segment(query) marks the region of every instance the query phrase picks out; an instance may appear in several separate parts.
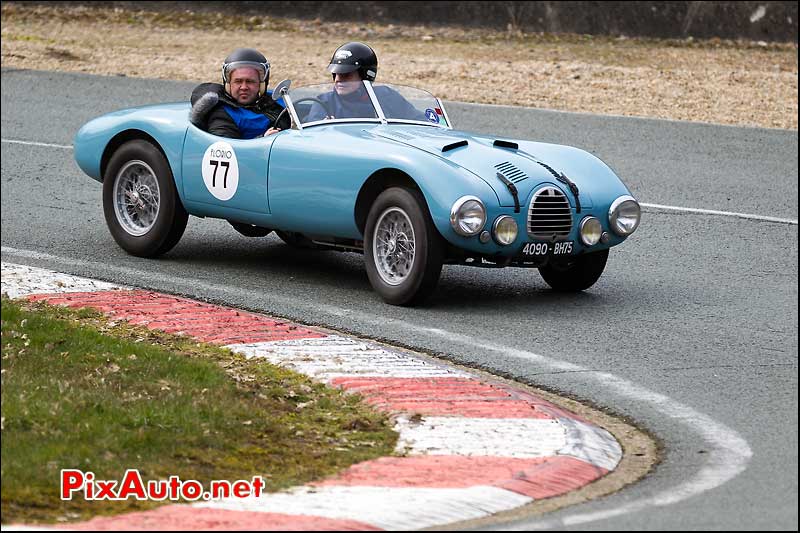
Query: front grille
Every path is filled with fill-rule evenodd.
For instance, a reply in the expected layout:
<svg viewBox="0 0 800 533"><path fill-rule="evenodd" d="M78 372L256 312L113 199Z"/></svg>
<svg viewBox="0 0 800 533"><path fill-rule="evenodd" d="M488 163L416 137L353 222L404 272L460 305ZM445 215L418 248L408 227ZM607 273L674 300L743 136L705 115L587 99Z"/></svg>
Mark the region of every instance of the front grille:
<svg viewBox="0 0 800 533"><path fill-rule="evenodd" d="M547 186L537 191L534 195L531 202L528 215L528 232L531 237L541 239L551 239L564 238L568 236L572 227L572 214L570 204L563 192L553 186Z"/></svg>

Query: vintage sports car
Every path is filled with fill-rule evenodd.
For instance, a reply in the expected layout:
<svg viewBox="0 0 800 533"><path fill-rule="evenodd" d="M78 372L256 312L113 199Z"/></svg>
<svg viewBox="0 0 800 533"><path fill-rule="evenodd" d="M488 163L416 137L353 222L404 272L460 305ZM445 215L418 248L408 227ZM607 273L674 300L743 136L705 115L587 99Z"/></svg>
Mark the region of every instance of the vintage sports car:
<svg viewBox="0 0 800 533"><path fill-rule="evenodd" d="M344 113L333 104L335 87L331 83L293 88L287 79L274 89L273 98L280 99L292 120L292 128L273 135L247 140L229 139L211 135L191 123L189 102L147 106L110 113L86 123L76 135L73 154L82 171L103 184L104 214L112 236L125 251L136 256L155 257L172 249L182 237L189 215L226 219L243 235L258 237L274 232L289 245L363 253L370 283L386 302L401 305L419 304L434 291L444 263L492 267L535 267L555 291L581 291L593 285L604 271L610 247L620 244L636 230L640 220L640 206L614 172L596 157L577 148L455 131L441 101L426 91L403 86L363 82L364 96L357 111Z"/></svg>

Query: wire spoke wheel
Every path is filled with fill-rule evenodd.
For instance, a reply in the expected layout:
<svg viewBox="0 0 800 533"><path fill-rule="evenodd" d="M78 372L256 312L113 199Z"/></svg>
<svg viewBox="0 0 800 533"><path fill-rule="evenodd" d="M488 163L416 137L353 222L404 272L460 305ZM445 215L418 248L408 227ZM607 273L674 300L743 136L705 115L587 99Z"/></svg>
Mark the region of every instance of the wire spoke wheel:
<svg viewBox="0 0 800 533"><path fill-rule="evenodd" d="M366 270L371 284L385 301L394 305L416 305L422 303L432 294L440 275L444 257L444 244L430 217L424 197L419 191L400 187L391 187L380 193L371 206L366 220L364 248Z"/></svg>
<svg viewBox="0 0 800 533"><path fill-rule="evenodd" d="M387 284L395 286L404 282L412 271L415 258L415 237L411 221L406 213L398 207L393 207L384 211L379 218L376 227L373 254L378 273Z"/></svg>
<svg viewBox="0 0 800 533"><path fill-rule="evenodd" d="M140 160L131 160L120 168L114 183L114 212L119 223L128 234L135 236L140 236L149 232L155 223L160 209L161 197L159 185L154 172L148 164Z"/></svg>
<svg viewBox="0 0 800 533"><path fill-rule="evenodd" d="M116 148L112 154L103 172L103 210L106 223L114 239L120 247L130 254L141 257L156 257L169 251L177 244L184 232L189 215L183 206L177 190L169 163L158 147L143 139L133 139Z"/></svg>

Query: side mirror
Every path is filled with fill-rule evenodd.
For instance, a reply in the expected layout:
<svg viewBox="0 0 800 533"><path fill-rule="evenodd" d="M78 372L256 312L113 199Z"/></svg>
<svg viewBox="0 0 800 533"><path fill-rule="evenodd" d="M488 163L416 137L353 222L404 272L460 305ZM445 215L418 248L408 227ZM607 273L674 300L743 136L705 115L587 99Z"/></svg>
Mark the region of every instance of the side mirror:
<svg viewBox="0 0 800 533"><path fill-rule="evenodd" d="M272 98L276 101L283 97L289 90L291 84L291 80L287 79L278 83L272 93Z"/></svg>

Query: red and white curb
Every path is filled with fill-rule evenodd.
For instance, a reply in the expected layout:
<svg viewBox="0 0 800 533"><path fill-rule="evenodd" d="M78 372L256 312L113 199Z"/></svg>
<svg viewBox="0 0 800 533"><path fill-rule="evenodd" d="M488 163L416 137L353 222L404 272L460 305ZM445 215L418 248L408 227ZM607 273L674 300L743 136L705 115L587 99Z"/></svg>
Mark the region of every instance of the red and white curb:
<svg viewBox="0 0 800 533"><path fill-rule="evenodd" d="M138 290L27 266L2 263L2 292L13 298L24 298L73 307L95 307L113 318L227 347L249 358L258 358L293 369L325 383L363 395L370 404L391 414L400 435L396 455L359 463L332 478L257 498L228 498L187 505L169 505L153 510L68 524L70 529L168 529L337 530L418 529L484 517L578 489L614 470L623 456L620 445L607 431L523 389L402 350L257 314L144 290Z"/></svg>

